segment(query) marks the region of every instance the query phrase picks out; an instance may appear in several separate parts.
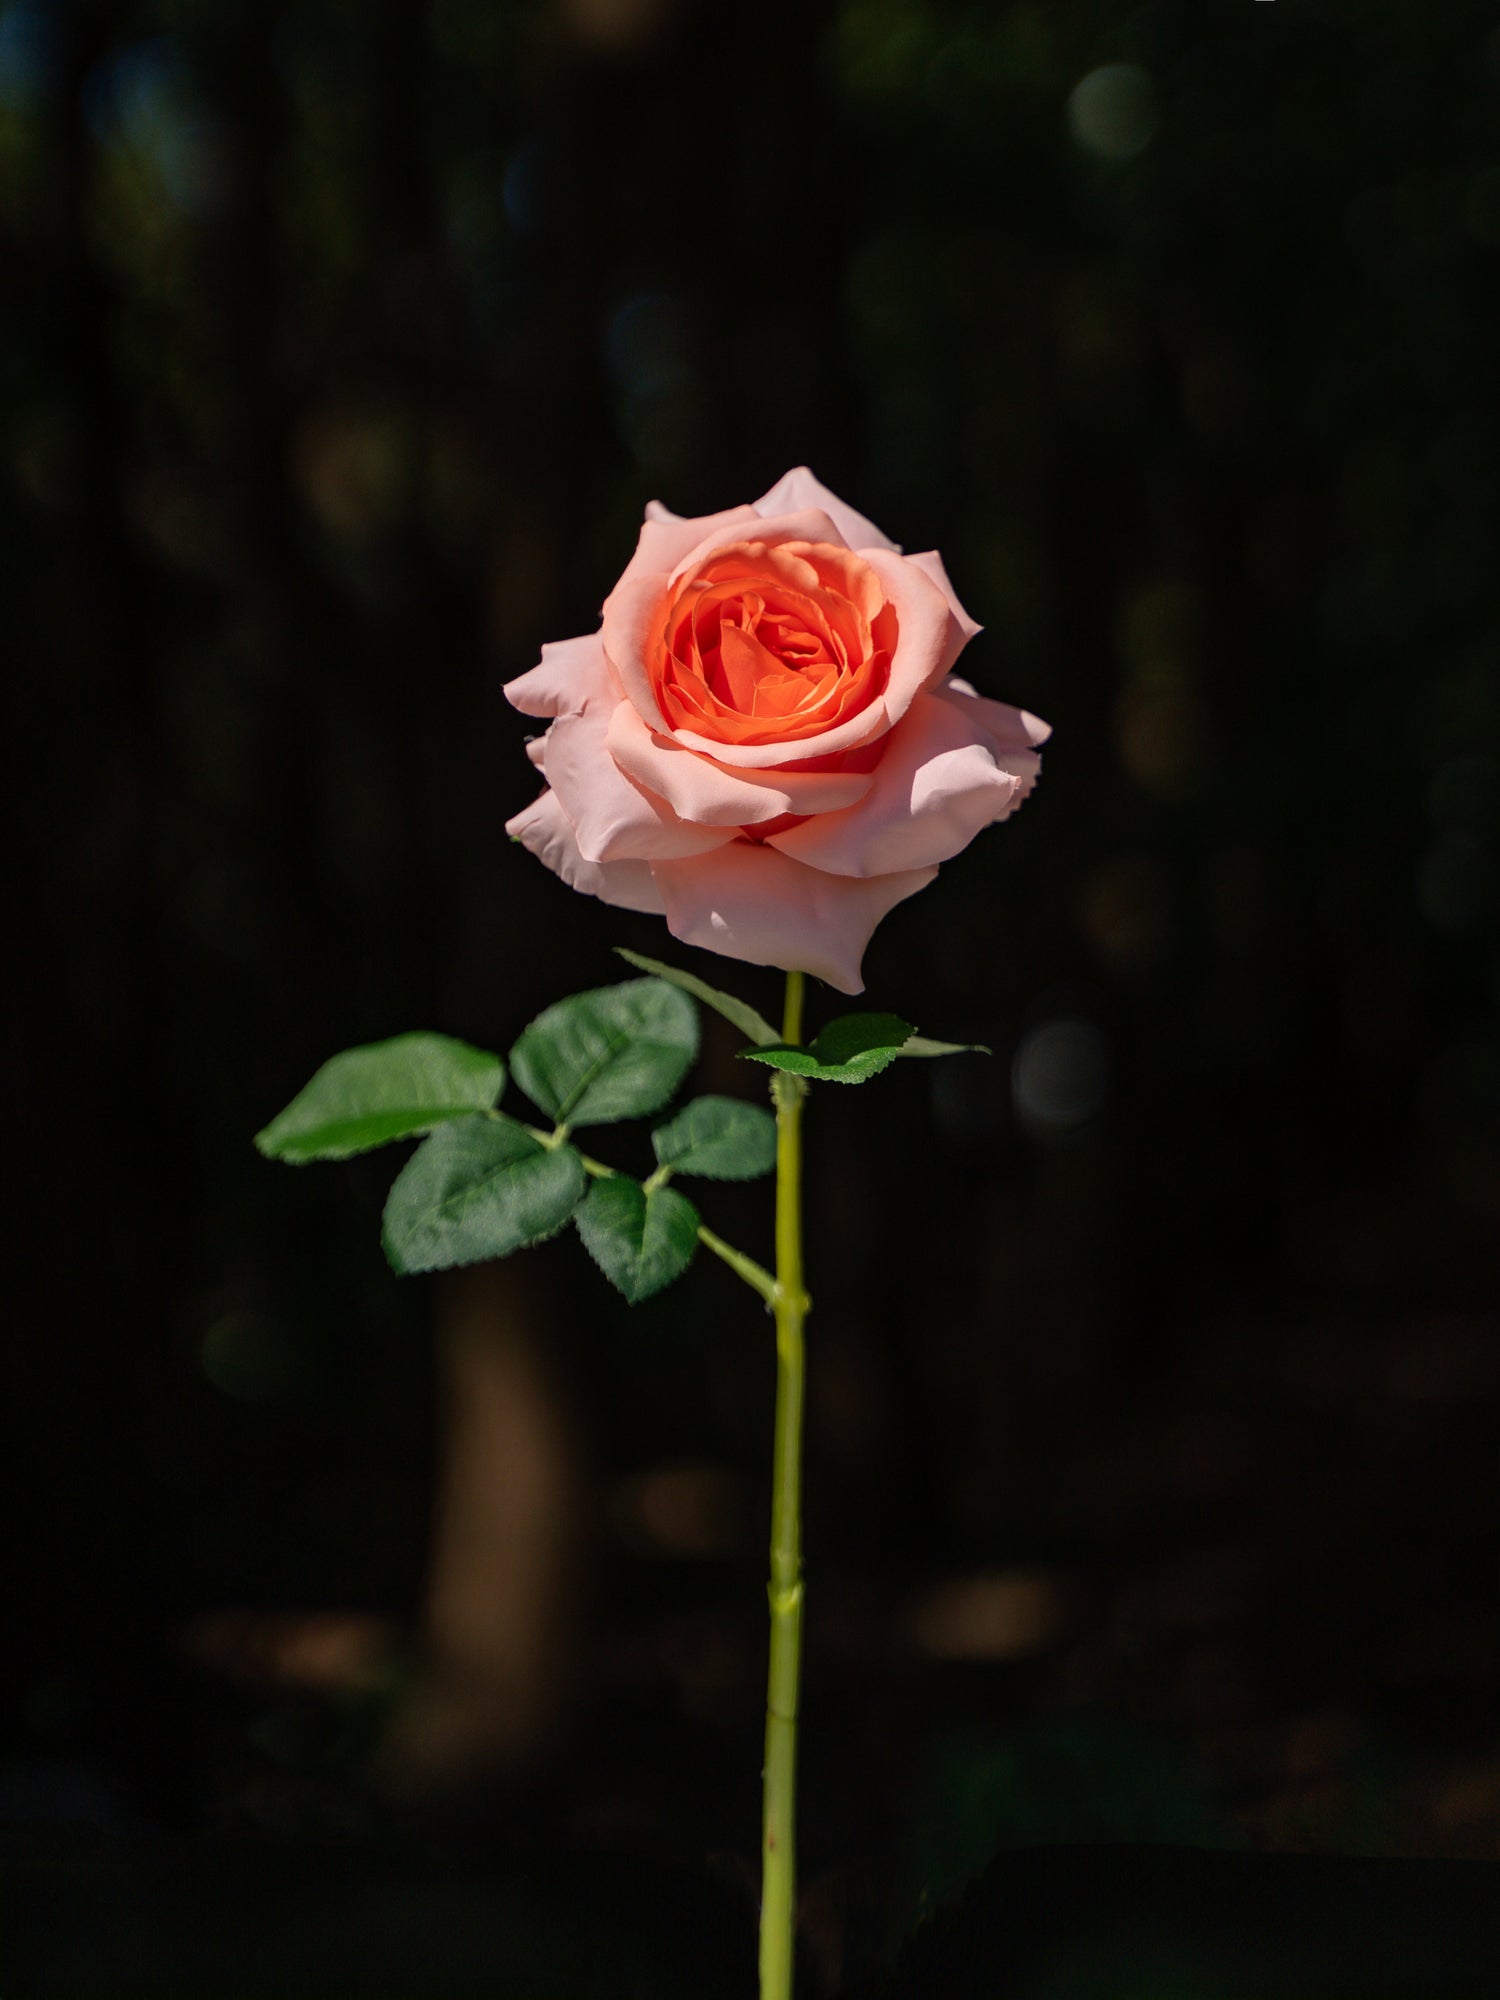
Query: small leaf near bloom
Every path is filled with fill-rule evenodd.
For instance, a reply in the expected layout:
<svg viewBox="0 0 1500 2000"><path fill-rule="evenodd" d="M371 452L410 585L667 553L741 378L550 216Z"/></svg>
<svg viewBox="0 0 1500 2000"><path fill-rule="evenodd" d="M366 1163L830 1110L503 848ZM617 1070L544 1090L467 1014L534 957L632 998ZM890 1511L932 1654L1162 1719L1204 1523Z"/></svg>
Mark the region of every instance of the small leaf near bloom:
<svg viewBox="0 0 1500 2000"><path fill-rule="evenodd" d="M894 1015L873 1013L842 1016L827 1024L809 1044L802 1046L779 1045L771 1048L740 1051L741 1059L756 1061L811 1080L861 1084L881 1072L902 1053L914 1030Z"/></svg>
<svg viewBox="0 0 1500 2000"><path fill-rule="evenodd" d="M266 1156L293 1164L348 1158L399 1139L423 1134L450 1120L494 1107L501 1094L506 1074L500 1058L447 1036L416 1032L342 1052L325 1063L293 1101L254 1138L257 1148Z"/></svg>
<svg viewBox="0 0 1500 2000"><path fill-rule="evenodd" d="M502 1257L555 1235L570 1219L587 1190L587 1175L579 1154L568 1145L546 1146L517 1122L497 1116L465 1118L442 1127L418 1149L393 1184L385 1208L382 1242L391 1268L403 1275Z"/></svg>
<svg viewBox="0 0 1500 2000"><path fill-rule="evenodd" d="M574 1218L582 1241L606 1278L634 1305L666 1287L686 1270L697 1249L699 1216L688 1199L668 1187L649 1188L622 1174L595 1180Z"/></svg>
<svg viewBox="0 0 1500 2000"><path fill-rule="evenodd" d="M560 1125L575 1127L608 1123L654 1113L672 1097L698 1052L698 1018L691 1000L666 981L650 977L575 995L548 1008L528 1026L509 1053L513 1079L533 1102Z"/></svg>
<svg viewBox="0 0 1500 2000"><path fill-rule="evenodd" d="M962 606L935 551L910 556L801 467L753 504L698 518L679 518L652 502L632 559L605 604L598 633L545 646L540 664L507 686L512 705L550 725L530 751L548 787L506 829L571 886L617 906L661 914L677 938L732 958L812 973L847 994L862 991L862 953L878 922L988 825L1010 816L1035 785L1048 726L1026 712L983 697L951 670L978 626Z"/></svg>
<svg viewBox="0 0 1500 2000"><path fill-rule="evenodd" d="M761 1106L719 1096L707 1096L690 1101L671 1121L657 1128L651 1138L658 1163L676 1174L724 1180L748 1180L770 1172L776 1160L776 1127L774 1118Z"/></svg>

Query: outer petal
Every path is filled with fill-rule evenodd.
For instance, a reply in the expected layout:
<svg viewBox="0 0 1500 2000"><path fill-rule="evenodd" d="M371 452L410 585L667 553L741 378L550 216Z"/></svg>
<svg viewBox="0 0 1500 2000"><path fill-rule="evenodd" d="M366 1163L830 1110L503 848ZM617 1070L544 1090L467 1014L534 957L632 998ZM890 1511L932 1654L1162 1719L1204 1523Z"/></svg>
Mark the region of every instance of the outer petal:
<svg viewBox="0 0 1500 2000"><path fill-rule="evenodd" d="M585 861L579 851L570 822L553 792L547 790L529 807L506 823L506 832L521 843L572 888L619 907L652 914L664 914L664 903L645 862L625 861L601 865Z"/></svg>
<svg viewBox="0 0 1500 2000"><path fill-rule="evenodd" d="M656 701L645 662L648 636L667 584L667 575L650 572L634 574L626 573L604 604L599 640L628 700L647 727L663 731L668 727Z"/></svg>
<svg viewBox="0 0 1500 2000"><path fill-rule="evenodd" d="M799 760L818 759L857 747L886 732L891 722L886 699L877 698L858 714L818 735L807 737L789 745L744 745L720 742L686 730L674 731L672 740L698 754L707 756L742 773L774 770L779 776L795 772Z"/></svg>
<svg viewBox="0 0 1500 2000"><path fill-rule="evenodd" d="M1000 749L1040 748L1052 735L1051 726L1029 712L980 696L969 682L953 675L932 692L968 716L991 737Z"/></svg>
<svg viewBox="0 0 1500 2000"><path fill-rule="evenodd" d="M654 871L665 905L669 930L682 940L732 958L810 972L846 994L862 992L861 959L876 925L891 908L929 883L938 871L931 867L864 880L830 874L801 865L767 845L740 840L710 856L656 864Z"/></svg>
<svg viewBox="0 0 1500 2000"><path fill-rule="evenodd" d="M522 713L538 717L577 713L595 703L606 702L613 706L621 692L597 634L543 645L541 664L506 683L504 690L507 699Z"/></svg>
<svg viewBox="0 0 1500 2000"><path fill-rule="evenodd" d="M684 746L680 739L650 732L628 701L620 703L609 720L607 741L610 758L627 777L661 798L680 819L711 830L756 825L788 813L820 813L847 807L866 795L875 781L871 773L837 772L799 772L793 767L771 771L733 770Z"/></svg>
<svg viewBox="0 0 1500 2000"><path fill-rule="evenodd" d="M831 518L850 547L856 550L879 548L900 554L900 546L830 490L805 465L787 472L755 505L754 512L767 517L807 509L818 509Z"/></svg>
<svg viewBox="0 0 1500 2000"><path fill-rule="evenodd" d="M585 714L557 719L544 739L542 769L573 828L581 858L591 864L687 856L707 852L734 837L732 830L686 824L665 800L631 782L614 761L606 745L610 716L598 707ZM615 704L633 717L628 703Z"/></svg>
<svg viewBox="0 0 1500 2000"><path fill-rule="evenodd" d="M941 863L961 851L983 827L1006 817L1019 806L1036 782L1041 762L1033 750L1000 750L977 717L964 712L976 703L921 695L889 736L868 798L852 808L819 816L768 838L777 849L811 866L843 876L870 878Z"/></svg>
<svg viewBox="0 0 1500 2000"><path fill-rule="evenodd" d="M646 509L646 518L640 531L636 549L620 579L621 583L643 574L667 575L711 534L722 529L755 521L757 509L744 505L700 517L681 517L674 515L657 501L650 501Z"/></svg>
<svg viewBox="0 0 1500 2000"><path fill-rule="evenodd" d="M888 603L895 609L900 633L892 659L885 703L893 727L919 693L943 678L950 634L951 611L947 595L924 568L904 558L873 550L863 553L882 586Z"/></svg>
<svg viewBox="0 0 1500 2000"><path fill-rule="evenodd" d="M984 628L970 616L959 599L948 577L942 558L936 550L910 555L906 560L917 567L941 588L949 603L950 615L947 644L943 663L945 672L950 670L965 645Z"/></svg>
<svg viewBox="0 0 1500 2000"><path fill-rule="evenodd" d="M788 542L811 542L843 547L848 545L834 518L820 507L806 507L767 517L752 511L748 525L745 520L723 517L723 525L714 528L678 561L672 572L674 576L695 565L716 549L743 542L762 542L773 546Z"/></svg>

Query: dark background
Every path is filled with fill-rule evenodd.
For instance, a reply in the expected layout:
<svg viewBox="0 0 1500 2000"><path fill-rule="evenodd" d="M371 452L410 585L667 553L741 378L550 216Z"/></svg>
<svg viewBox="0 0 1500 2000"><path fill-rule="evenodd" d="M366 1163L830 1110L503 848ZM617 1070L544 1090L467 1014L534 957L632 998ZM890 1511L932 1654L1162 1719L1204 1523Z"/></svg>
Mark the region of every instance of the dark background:
<svg viewBox="0 0 1500 2000"><path fill-rule="evenodd" d="M541 1004L619 974L613 944L674 958L774 1009L775 976L685 951L660 926L570 895L502 834L534 786L502 687L548 640L591 629L651 495L686 513L747 501L803 460L910 549L937 546L984 632L963 671L1056 726L1035 799L885 922L866 961L870 1002L996 1052L816 1096L809 1119L812 1342L804 1870L824 1965L857 1975L996 1846L1103 1836L1362 1853L1500 1857L1500 1330L1496 1318L1500 1070L1500 15L1466 0L1063 0L1058 4L412 0L6 0L0 12L0 539L10 699L11 1103L0 1816L32 1824L357 1839L395 1823L711 1864L754 1879L772 1352L754 1300L706 1257L669 1295L629 1313L567 1239L477 1277L396 1282L377 1249L389 1158L289 1174L258 1159L249 1138L335 1048L424 1025L503 1050ZM765 1188L707 1192L706 1219L766 1255ZM752 1094L731 1030L709 1023L703 1086Z"/></svg>

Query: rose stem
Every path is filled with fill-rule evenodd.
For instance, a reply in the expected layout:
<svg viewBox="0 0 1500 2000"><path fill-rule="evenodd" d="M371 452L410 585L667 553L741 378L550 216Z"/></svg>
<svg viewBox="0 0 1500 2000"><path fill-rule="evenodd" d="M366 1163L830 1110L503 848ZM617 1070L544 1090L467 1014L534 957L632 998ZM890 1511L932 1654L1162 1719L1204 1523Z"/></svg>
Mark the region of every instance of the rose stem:
<svg viewBox="0 0 1500 2000"><path fill-rule="evenodd" d="M764 1773L763 1870L760 1941L760 2000L790 2000L793 1984L795 1897L795 1781L803 1597L800 1512L801 1440L804 1396L804 1322L811 1303L803 1287L801 1225L801 1119L806 1083L788 1072L777 1072L772 1086L777 1119L776 1280L774 1293L777 1363L769 1595L771 1630ZM801 1041L804 974L792 970L787 977L782 1041L795 1045Z"/></svg>

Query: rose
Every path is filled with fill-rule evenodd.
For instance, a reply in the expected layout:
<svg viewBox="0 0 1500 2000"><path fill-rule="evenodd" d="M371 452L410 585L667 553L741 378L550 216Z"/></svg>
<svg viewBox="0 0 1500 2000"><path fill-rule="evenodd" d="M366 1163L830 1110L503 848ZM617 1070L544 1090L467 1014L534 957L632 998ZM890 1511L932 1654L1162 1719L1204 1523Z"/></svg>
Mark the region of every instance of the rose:
<svg viewBox="0 0 1500 2000"><path fill-rule="evenodd" d="M936 552L910 556L800 467L752 506L684 519L651 502L635 554L605 603L599 633L544 646L541 663L506 686L507 698L524 713L553 720L528 750L549 788L506 829L573 887L625 908L662 914L677 938L734 958L813 973L845 993L861 992L861 956L880 918L923 886L985 826L1011 814L1035 784L1048 727L1026 712L980 696L950 668L978 626L962 608Z"/></svg>

